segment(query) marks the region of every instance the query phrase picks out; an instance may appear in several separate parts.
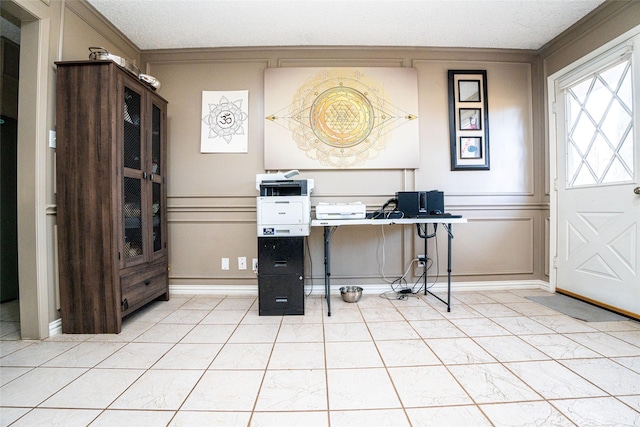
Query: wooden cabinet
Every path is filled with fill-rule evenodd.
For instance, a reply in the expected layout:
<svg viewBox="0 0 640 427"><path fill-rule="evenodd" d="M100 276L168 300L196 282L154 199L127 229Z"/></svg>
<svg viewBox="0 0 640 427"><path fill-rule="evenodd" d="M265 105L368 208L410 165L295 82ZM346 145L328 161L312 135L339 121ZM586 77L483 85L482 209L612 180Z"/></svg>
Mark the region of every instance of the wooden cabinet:
<svg viewBox="0 0 640 427"><path fill-rule="evenodd" d="M166 118L167 102L132 74L110 61L69 61L57 63L56 127L57 137L56 160L56 195L59 281L62 327L63 333L120 333L122 318L155 299L169 300L166 210Z"/></svg>

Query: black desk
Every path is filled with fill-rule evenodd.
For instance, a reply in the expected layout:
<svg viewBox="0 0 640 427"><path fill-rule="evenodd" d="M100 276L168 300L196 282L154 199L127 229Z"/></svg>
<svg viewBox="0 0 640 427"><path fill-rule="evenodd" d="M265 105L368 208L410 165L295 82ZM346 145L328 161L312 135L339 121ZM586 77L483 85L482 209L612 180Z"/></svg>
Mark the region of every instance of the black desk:
<svg viewBox="0 0 640 427"><path fill-rule="evenodd" d="M425 295L429 293L442 302L446 304L448 313L450 310L451 266L451 249L453 234L452 236L451 225L455 223L466 223L467 219L459 217L444 217L389 219L351 219L343 220L339 219L335 220L312 220L311 227L324 227L324 237L325 297L327 301L328 311L328 316L331 316L330 289L331 268L330 263L330 243L333 232L340 226L371 225L390 225L397 224L404 225L427 224L447 224L448 242L447 279L447 297L446 301L427 290L427 262L424 263L424 281ZM425 260L427 257L427 244L428 240L425 235L424 242L424 250Z"/></svg>

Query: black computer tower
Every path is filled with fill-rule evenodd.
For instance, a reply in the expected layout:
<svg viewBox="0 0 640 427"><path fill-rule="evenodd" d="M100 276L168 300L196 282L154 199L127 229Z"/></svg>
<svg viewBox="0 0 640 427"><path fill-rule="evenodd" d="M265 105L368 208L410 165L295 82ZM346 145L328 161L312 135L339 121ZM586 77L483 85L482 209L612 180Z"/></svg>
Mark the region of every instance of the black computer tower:
<svg viewBox="0 0 640 427"><path fill-rule="evenodd" d="M397 209L402 212L405 218L417 218L444 214L444 193L441 191L433 190L431 191L416 191L396 192L397 204Z"/></svg>
<svg viewBox="0 0 640 427"><path fill-rule="evenodd" d="M258 269L259 315L304 315L304 237L258 237Z"/></svg>

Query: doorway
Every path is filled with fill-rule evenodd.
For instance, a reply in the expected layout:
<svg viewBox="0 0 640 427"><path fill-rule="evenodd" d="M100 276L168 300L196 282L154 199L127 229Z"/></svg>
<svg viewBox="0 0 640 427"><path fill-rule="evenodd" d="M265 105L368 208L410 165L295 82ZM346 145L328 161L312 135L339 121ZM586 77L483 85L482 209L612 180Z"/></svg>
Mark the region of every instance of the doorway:
<svg viewBox="0 0 640 427"><path fill-rule="evenodd" d="M18 124L18 93L20 50L20 21L14 16L3 10L0 19L0 74L2 89L0 99L0 246L2 250L2 255L0 259L0 317L2 336L19 334L19 311L18 254L17 207L17 158Z"/></svg>
<svg viewBox="0 0 640 427"><path fill-rule="evenodd" d="M640 135L638 119L640 108L640 61L639 57L640 39L636 28L636 34L563 74L553 81L556 116L555 120L556 188L555 210L557 231L556 290L635 318L640 318L640 249L640 193Z"/></svg>

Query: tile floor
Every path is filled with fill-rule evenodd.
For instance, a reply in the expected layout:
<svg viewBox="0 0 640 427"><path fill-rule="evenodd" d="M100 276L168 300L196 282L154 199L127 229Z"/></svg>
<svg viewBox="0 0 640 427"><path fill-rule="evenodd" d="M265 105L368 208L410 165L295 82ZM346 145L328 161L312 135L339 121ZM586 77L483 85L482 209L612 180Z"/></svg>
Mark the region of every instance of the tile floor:
<svg viewBox="0 0 640 427"><path fill-rule="evenodd" d="M332 317L326 317L321 296L307 298L305 316L258 317L256 297L173 295L169 302L156 302L126 320L121 335L58 335L43 341L19 341L14 307L3 303L0 348L0 425L22 426L166 426L512 426L640 426L640 321L587 323L573 319L524 298L528 295L546 293L540 290L516 291L454 293L451 313L432 296L395 300L365 294L358 304L345 304L337 297L332 300Z"/></svg>

